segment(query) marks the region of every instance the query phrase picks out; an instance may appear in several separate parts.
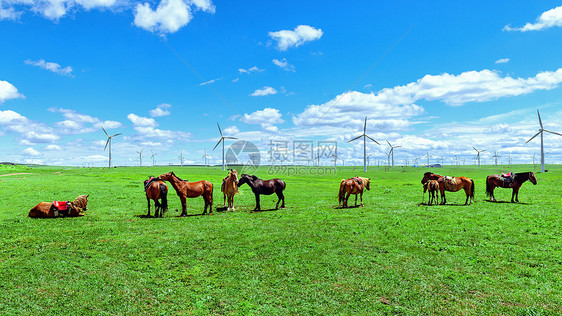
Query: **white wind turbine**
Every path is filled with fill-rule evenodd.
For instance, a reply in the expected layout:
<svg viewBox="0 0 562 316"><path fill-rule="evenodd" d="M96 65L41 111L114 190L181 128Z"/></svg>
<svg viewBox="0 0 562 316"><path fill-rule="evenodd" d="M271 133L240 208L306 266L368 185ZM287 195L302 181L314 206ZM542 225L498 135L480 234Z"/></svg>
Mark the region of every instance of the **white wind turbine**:
<svg viewBox="0 0 562 316"><path fill-rule="evenodd" d="M105 145L104 150L105 151L109 144L109 152L108 150L109 156L109 168L111 168L111 144L112 138L118 136L122 134L123 133L118 133L110 136L103 127L103 126L100 125L100 126L108 138Z"/></svg>
<svg viewBox="0 0 562 316"><path fill-rule="evenodd" d="M182 153L181 151L180 156L177 157L180 159L181 167L183 167L183 161L184 157L183 156L183 151Z"/></svg>
<svg viewBox="0 0 562 316"><path fill-rule="evenodd" d="M502 157L497 153L499 152L495 151L495 154L491 157L494 158L495 158L495 166L499 165L498 164L498 158Z"/></svg>
<svg viewBox="0 0 562 316"><path fill-rule="evenodd" d="M476 155L478 163L478 167L480 167L480 154L481 152L485 152L487 150L479 150L474 147L473 148L477 153L477 157Z"/></svg>
<svg viewBox="0 0 562 316"><path fill-rule="evenodd" d="M219 124L217 122L217 124L221 137L213 149L214 150L222 141L222 169L224 172L225 168L225 161L224 144L224 140L227 139L238 139L234 137L232 137L224 136L221 129Z"/></svg>
<svg viewBox="0 0 562 316"><path fill-rule="evenodd" d="M154 158L157 154L158 153L153 153L151 150L152 155L151 156L153 164L154 167L155 165L155 159Z"/></svg>
<svg viewBox="0 0 562 316"><path fill-rule="evenodd" d="M366 147L366 140L367 138L379 145L380 145L378 142L366 134L366 131L367 117L365 117L364 129L363 134L352 139L348 141L348 143L363 137L364 145L364 172L367 172L367 165L366 158L367 160Z"/></svg>
<svg viewBox="0 0 562 316"><path fill-rule="evenodd" d="M137 152L139 155L139 166L143 167L142 166L142 153L144 149L141 149L140 153L138 150Z"/></svg>
<svg viewBox="0 0 562 316"><path fill-rule="evenodd" d="M562 134L544 129L543 126L539 111L538 112L538 108L537 111L540 127L539 132L526 142L527 143L528 143L533 139L540 134L541 138L541 172L545 172L544 161L544 147L543 132L546 132L562 136Z"/></svg>
<svg viewBox="0 0 562 316"><path fill-rule="evenodd" d="M206 150L205 148L204 153L204 155L200 158L204 158L205 163L205 167L207 167L207 158L211 157L208 155L207 156Z"/></svg>
<svg viewBox="0 0 562 316"><path fill-rule="evenodd" d="M391 155L392 163L392 167L394 167L394 149L396 148L403 147L401 146L394 146L387 140L388 145L391 147L390 153Z"/></svg>

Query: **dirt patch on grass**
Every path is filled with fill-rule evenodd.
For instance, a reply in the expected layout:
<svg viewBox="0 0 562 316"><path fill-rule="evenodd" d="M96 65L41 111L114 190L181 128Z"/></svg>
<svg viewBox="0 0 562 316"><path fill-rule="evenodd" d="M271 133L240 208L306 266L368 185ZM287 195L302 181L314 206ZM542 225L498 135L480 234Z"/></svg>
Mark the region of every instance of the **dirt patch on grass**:
<svg viewBox="0 0 562 316"><path fill-rule="evenodd" d="M1 176L8 176L17 175L32 174L30 173L13 173L9 174L4 174L0 175Z"/></svg>

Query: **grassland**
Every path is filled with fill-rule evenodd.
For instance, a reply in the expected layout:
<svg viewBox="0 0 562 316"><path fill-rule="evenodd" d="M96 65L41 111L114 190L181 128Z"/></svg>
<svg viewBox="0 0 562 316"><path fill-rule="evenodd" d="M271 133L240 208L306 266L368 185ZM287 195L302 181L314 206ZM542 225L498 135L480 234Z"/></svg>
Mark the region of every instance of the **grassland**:
<svg viewBox="0 0 562 316"><path fill-rule="evenodd" d="M161 219L139 217L147 212L142 182L148 176L171 171L188 180L208 179L215 184L214 206L223 205L219 185L225 174L220 168L184 167L108 168L0 167L0 174L27 173L0 177L0 314L320 314L497 314L556 315L562 313L562 166L549 166L550 172L537 174L538 184L524 183L517 204L508 203L512 191L497 188L496 197L504 203L485 202L485 176L500 171L531 171L530 166L446 167L435 171L442 174L472 177L476 183L476 204L464 206L464 192L448 193L449 206L419 206L422 196L420 180L426 169L397 167L390 171L372 167L368 173L372 180L372 189L364 195L365 208L336 209L339 179L362 174L360 168L346 167L335 174L313 175L313 169L299 169L301 174L270 174L266 166L254 172L261 177L280 177L286 181L286 210L272 210L276 197L262 198L262 212L252 213L255 198L246 185L235 199L236 211L199 216L203 209L203 199L188 200L188 218L178 218L179 200L170 186L170 211ZM89 209L84 217L36 221L27 217L28 210L38 202L74 198L80 194L90 194Z"/></svg>

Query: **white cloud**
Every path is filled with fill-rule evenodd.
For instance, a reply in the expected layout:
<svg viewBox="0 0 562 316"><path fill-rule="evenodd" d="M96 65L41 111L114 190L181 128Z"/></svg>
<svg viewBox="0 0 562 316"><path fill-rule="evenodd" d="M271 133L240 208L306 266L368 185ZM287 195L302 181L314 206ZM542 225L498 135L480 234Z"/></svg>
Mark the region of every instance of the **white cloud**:
<svg viewBox="0 0 562 316"><path fill-rule="evenodd" d="M530 31L536 31L545 29L553 27L562 27L562 5L544 12L538 17L535 23L527 23L522 27L512 27L509 25L504 26L504 30L509 31L519 31L523 32Z"/></svg>
<svg viewBox="0 0 562 316"><path fill-rule="evenodd" d="M231 126L224 129L224 134L228 135L232 135L240 133L240 130L235 126Z"/></svg>
<svg viewBox="0 0 562 316"><path fill-rule="evenodd" d="M121 122L111 121L104 121L92 116L80 113L74 110L61 108L51 107L47 111L61 113L66 120L54 123L56 124L58 133L70 135L71 134L81 134L99 131L103 125L106 130L116 128L121 126Z"/></svg>
<svg viewBox="0 0 562 316"><path fill-rule="evenodd" d="M182 27L188 24L192 18L192 6L197 10L211 13L215 13L215 7L210 0L193 0L189 1L177 0L161 0L156 9L152 10L149 3L137 4L134 10L134 24L137 26L152 32L165 33L175 33Z"/></svg>
<svg viewBox="0 0 562 316"><path fill-rule="evenodd" d="M163 103L159 105L154 109L150 111L150 116L153 117L160 117L170 115L170 111L168 109L172 106L169 104Z"/></svg>
<svg viewBox="0 0 562 316"><path fill-rule="evenodd" d="M273 88L268 86L264 86L262 89L258 89L249 95L252 96L262 96L273 95L277 93L277 90Z"/></svg>
<svg viewBox="0 0 562 316"><path fill-rule="evenodd" d="M60 146L52 144L45 146L45 150L52 151L59 151L63 149Z"/></svg>
<svg viewBox="0 0 562 316"><path fill-rule="evenodd" d="M107 130L108 129L112 129L116 128L121 127L121 123L116 121L107 120L96 124L94 124L94 127L99 128L102 126Z"/></svg>
<svg viewBox="0 0 562 316"><path fill-rule="evenodd" d="M174 140L176 139L181 140L181 139L185 140L190 137L190 134L182 132L177 131L165 130L158 129L151 126L137 126L133 128L137 131L141 139L148 138L157 138L169 140Z"/></svg>
<svg viewBox="0 0 562 316"><path fill-rule="evenodd" d="M270 132L277 132L278 128L273 124L280 124L285 122L282 118L282 115L278 109L270 108L264 108L266 109L256 111L250 114L244 114L242 120L247 124L259 124L263 131Z"/></svg>
<svg viewBox="0 0 562 316"><path fill-rule="evenodd" d="M17 88L10 83L9 82L0 80L0 104L4 102L5 100L19 98L25 98L22 94L18 92Z"/></svg>
<svg viewBox="0 0 562 316"><path fill-rule="evenodd" d="M511 60L508 58L502 58L495 61L496 64L508 63Z"/></svg>
<svg viewBox="0 0 562 316"><path fill-rule="evenodd" d="M3 5L0 1L0 20L5 20L3 19L10 20L16 20L20 17L21 13L22 12L18 12L12 7L10 7L6 9L3 8Z"/></svg>
<svg viewBox="0 0 562 316"><path fill-rule="evenodd" d="M38 12L48 19L54 20L58 20L65 15L69 11L75 11L80 8L87 10L98 8L109 8L115 6L118 2L115 0L13 0L4 1L5 8L0 7L0 20L4 18L11 19L17 19L23 12L14 11L16 7L26 9L33 12Z"/></svg>
<svg viewBox="0 0 562 316"><path fill-rule="evenodd" d="M132 122L134 126L149 127L155 127L158 125L154 119L138 116L132 113L126 116Z"/></svg>
<svg viewBox="0 0 562 316"><path fill-rule="evenodd" d="M18 113L11 110L8 110L4 111L0 111L0 125L4 125L21 124L27 122L27 118L23 116Z"/></svg>
<svg viewBox="0 0 562 316"><path fill-rule="evenodd" d="M239 73L244 73L248 74L254 72L263 72L264 70L257 67L258 66L254 66L248 69L244 69L242 68L238 69Z"/></svg>
<svg viewBox="0 0 562 316"><path fill-rule="evenodd" d="M299 25L293 30L282 30L274 32L269 32L269 37L277 42L277 46L279 50L284 51L291 47L297 47L307 42L320 39L323 35L323 31L307 25Z"/></svg>
<svg viewBox="0 0 562 316"><path fill-rule="evenodd" d="M24 61L26 64L38 67L55 73L61 75L71 77L73 77L72 73L73 69L69 66L62 68L58 63L50 62L46 62L45 60L41 59L37 61L33 61L28 59Z"/></svg>
<svg viewBox="0 0 562 316"><path fill-rule="evenodd" d="M201 86L211 84L217 81L223 79L221 78L215 78L217 79L213 79L199 84Z"/></svg>
<svg viewBox="0 0 562 316"><path fill-rule="evenodd" d="M281 60L275 59L272 60L273 64L274 64L279 67L286 71L290 71L295 72L295 68L293 65L289 64L285 57Z"/></svg>
<svg viewBox="0 0 562 316"><path fill-rule="evenodd" d="M31 156L37 156L41 155L41 153L33 148L32 147L28 147L22 151L23 154Z"/></svg>

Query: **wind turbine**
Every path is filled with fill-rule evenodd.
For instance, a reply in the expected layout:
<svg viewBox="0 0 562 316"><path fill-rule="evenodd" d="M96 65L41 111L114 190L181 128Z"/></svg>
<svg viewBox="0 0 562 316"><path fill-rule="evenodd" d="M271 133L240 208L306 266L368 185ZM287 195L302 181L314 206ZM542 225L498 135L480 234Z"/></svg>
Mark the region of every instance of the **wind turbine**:
<svg viewBox="0 0 562 316"><path fill-rule="evenodd" d="M533 139L540 134L541 138L541 172L545 172L544 163L544 149L543 132L546 132L562 136L562 134L544 129L543 126L539 111L538 112L538 108L537 111L540 127L539 132L526 142L527 143L528 143Z"/></svg>
<svg viewBox="0 0 562 316"><path fill-rule="evenodd" d="M153 166L155 166L155 159L154 158L157 154L158 153L153 153L151 150L152 154L151 157L153 162Z"/></svg>
<svg viewBox="0 0 562 316"><path fill-rule="evenodd" d="M204 158L205 162L205 167L207 167L207 158L211 157L207 155L206 150L205 148L204 153L205 154L201 157Z"/></svg>
<svg viewBox="0 0 562 316"><path fill-rule="evenodd" d="M118 133L110 136L103 127L103 126L100 125L100 126L108 138L105 145L104 150L105 151L109 144L109 152L108 150L109 156L109 168L111 168L111 144L112 138L122 134L123 133Z"/></svg>
<svg viewBox="0 0 562 316"><path fill-rule="evenodd" d="M177 157L180 159L181 167L183 167L183 161L184 157L183 156L183 151L182 153L181 151L180 156Z"/></svg>
<svg viewBox="0 0 562 316"><path fill-rule="evenodd" d="M337 155L337 151L335 154L330 157L334 158L334 171L337 172L337 161L338 159L341 160Z"/></svg>
<svg viewBox="0 0 562 316"><path fill-rule="evenodd" d="M363 137L364 145L364 172L367 172L367 165L366 161L367 157L366 152L366 140L367 138L379 145L380 145L378 142L366 134L366 129L367 119L367 115L365 118L364 129L364 131L362 135L356 137L348 141L348 143Z"/></svg>
<svg viewBox="0 0 562 316"><path fill-rule="evenodd" d="M424 159L427 158L427 166L431 165L429 163L430 156L428 151L427 150L427 154L424 158L423 156Z"/></svg>
<svg viewBox="0 0 562 316"><path fill-rule="evenodd" d="M535 169L535 160L536 154L533 154L532 158L533 164L533 169Z"/></svg>
<svg viewBox="0 0 562 316"><path fill-rule="evenodd" d="M395 146L391 145L391 143L387 140L388 145L391 147L390 153L392 158L392 167L394 167L394 149L396 148L403 147L401 146Z"/></svg>
<svg viewBox="0 0 562 316"><path fill-rule="evenodd" d="M234 137L232 137L224 136L221 129L219 124L217 122L217 124L221 137L218 142L213 149L214 150L222 141L222 169L224 172L225 168L225 161L224 144L224 140L227 139L238 139Z"/></svg>
<svg viewBox="0 0 562 316"><path fill-rule="evenodd" d="M139 162L140 160L139 165L140 166L142 167L142 153L144 149L141 149L140 153L138 150L137 152L139 155Z"/></svg>
<svg viewBox="0 0 562 316"><path fill-rule="evenodd" d="M496 150L494 156L491 157L494 158L495 158L495 166L499 165L498 164L498 158L502 157L497 153L497 152Z"/></svg>
<svg viewBox="0 0 562 316"><path fill-rule="evenodd" d="M476 152L477 150L477 157L476 155L478 162L478 167L480 167L480 153L485 151L487 150L479 150L474 147L473 148Z"/></svg>

